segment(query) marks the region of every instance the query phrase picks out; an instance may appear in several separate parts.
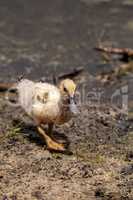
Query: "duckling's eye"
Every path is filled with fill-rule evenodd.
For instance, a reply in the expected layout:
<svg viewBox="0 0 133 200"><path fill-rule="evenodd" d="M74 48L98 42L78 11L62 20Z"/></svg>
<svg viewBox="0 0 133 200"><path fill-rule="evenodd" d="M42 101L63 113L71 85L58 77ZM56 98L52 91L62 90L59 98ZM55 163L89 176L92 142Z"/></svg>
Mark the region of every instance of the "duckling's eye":
<svg viewBox="0 0 133 200"><path fill-rule="evenodd" d="M67 92L67 90L64 86L64 91Z"/></svg>

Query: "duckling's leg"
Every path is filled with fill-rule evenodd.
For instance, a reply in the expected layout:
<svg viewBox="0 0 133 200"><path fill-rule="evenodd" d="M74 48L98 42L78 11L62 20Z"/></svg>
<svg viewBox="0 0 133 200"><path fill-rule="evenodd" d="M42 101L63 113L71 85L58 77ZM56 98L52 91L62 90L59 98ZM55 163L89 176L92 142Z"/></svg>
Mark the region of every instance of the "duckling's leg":
<svg viewBox="0 0 133 200"><path fill-rule="evenodd" d="M66 141L62 138L58 138L58 139L54 137L53 132L53 128L54 124L53 123L49 123L48 126L48 135L54 140L56 140L56 142L66 144Z"/></svg>
<svg viewBox="0 0 133 200"><path fill-rule="evenodd" d="M40 132L40 136L41 134L45 140L48 147L48 149L52 150L61 151L65 151L66 150L63 144L58 143L51 139L52 138L48 136L42 128L43 127L39 126L37 127L39 134Z"/></svg>
<svg viewBox="0 0 133 200"><path fill-rule="evenodd" d="M53 128L54 124L53 123L49 123L48 126L48 135L53 138Z"/></svg>

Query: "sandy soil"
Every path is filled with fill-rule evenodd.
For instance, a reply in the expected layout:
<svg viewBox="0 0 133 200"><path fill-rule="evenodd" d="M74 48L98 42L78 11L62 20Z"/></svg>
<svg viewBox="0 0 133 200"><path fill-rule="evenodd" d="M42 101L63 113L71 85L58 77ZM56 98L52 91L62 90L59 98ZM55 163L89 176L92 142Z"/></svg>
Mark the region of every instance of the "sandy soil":
<svg viewBox="0 0 133 200"><path fill-rule="evenodd" d="M106 103L100 104L89 102L88 105L80 106L80 115L64 126L55 128L55 137L65 137L70 142L68 154L51 153L47 150L45 145L36 133L35 127L32 123L19 108L14 110L14 107L7 106L5 102L1 99L0 116L0 128L1 132L0 137L0 193L1 199L28 199L26 200L35 199L58 199L56 200L81 199L86 200L91 199L112 199L116 200L125 199L131 200L133 196L132 183L133 185L133 165L132 161L133 157L133 153L132 149L133 141L132 123L126 120L126 117L117 110Z"/></svg>
<svg viewBox="0 0 133 200"><path fill-rule="evenodd" d="M0 81L4 82L9 81L14 82L22 74L29 78L37 80L51 80L52 74L60 74L80 66L84 66L85 72L77 78L80 93L82 93L85 85L85 93L91 95L79 105L80 111L80 115L61 127L55 127L55 137L60 138L65 138L69 143L69 152L65 154L56 153L52 153L47 150L45 144L37 134L34 125L20 108L9 106L5 100L4 94L0 94L0 200L109 200L133 200L133 125L132 127L133 115L127 119L127 115L123 114L121 108L121 95L112 105L111 98L112 95L120 92L123 86L128 87L128 99L131 106L129 109L132 115L132 74L115 80L109 84L104 85L96 80L97 74L102 71L108 70L118 64L118 62L106 63L93 49L99 38L109 44L121 47L128 47L133 48L132 34L133 30L132 11L132 0L115 1L107 0L83 0L79 1L73 0L69 1L61 0L50 1L20 0L11 1L7 0L0 3ZM92 96L95 94L103 94L99 101L99 96Z"/></svg>

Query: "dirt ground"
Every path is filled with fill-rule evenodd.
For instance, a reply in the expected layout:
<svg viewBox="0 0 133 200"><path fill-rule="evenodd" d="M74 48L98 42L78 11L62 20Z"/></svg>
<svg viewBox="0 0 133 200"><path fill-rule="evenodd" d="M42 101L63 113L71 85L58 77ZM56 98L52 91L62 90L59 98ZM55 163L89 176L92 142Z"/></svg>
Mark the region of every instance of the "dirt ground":
<svg viewBox="0 0 133 200"><path fill-rule="evenodd" d="M129 123L114 109L106 105L96 105L83 106L81 109L81 113L78 117L62 127L56 127L55 137L61 134L66 136L70 143L69 149L71 154L50 153L35 132L35 128L31 126L30 122L28 120L24 123L17 122L18 119L22 119L23 115L22 114L18 114L18 111L8 107L8 109L4 102L1 106L1 118L0 122L1 126L0 145L0 193L1 199L46 199L50 200L59 199L63 200L72 199L81 199L85 200L92 199L132 199L133 195L132 187L133 183L132 175L133 171L133 163L132 165L133 153L132 149L133 141L133 132L128 130L131 128ZM22 113L20 109L19 112Z"/></svg>
<svg viewBox="0 0 133 200"><path fill-rule="evenodd" d="M9 105L5 99L5 94L0 94L0 200L110 200L133 200L133 140L132 77L132 73L130 73L104 84L97 80L97 75L103 71L108 73L113 67L119 65L116 60L110 63L105 62L93 48L97 45L99 38L109 44L121 47L126 47L133 48L132 34L133 30L132 12L133 6L133 0L114 1L108 0L82 0L78 1L74 0L69 1L61 0L50 1L16 0L12 4L10 0L0 1L0 82L8 82L6 81L14 82L22 73L27 78L35 80L51 80L52 74L59 75L80 66L84 67L84 72L78 76L76 80L81 94L85 93L87 98L82 100L79 105L80 113L77 117L73 118L70 122L59 127L55 127L55 137L60 138L64 138L69 144L69 151L65 154L50 152L46 149L46 145L36 133L36 129L33 122L27 117L21 108L17 108ZM124 106L121 102L125 101L128 96L128 108L127 112L123 113ZM127 93L121 94L123 88L127 88ZM112 98L116 95L118 95L118 99Z"/></svg>
<svg viewBox="0 0 133 200"><path fill-rule="evenodd" d="M8 105L1 96L0 111L0 192L1 200L8 199L30 200L35 199L59 200L78 199L89 200L96 199L105 200L109 199L118 200L131 200L133 197L133 145L132 119L128 120L126 116L113 106L107 103L99 103L91 101L85 105L79 105L80 111L80 115L75 118L70 122L60 127L55 127L55 137L60 138L65 138L69 143L69 151L65 154L49 152L46 148L46 146L36 132L34 125L27 117L20 108L15 108Z"/></svg>

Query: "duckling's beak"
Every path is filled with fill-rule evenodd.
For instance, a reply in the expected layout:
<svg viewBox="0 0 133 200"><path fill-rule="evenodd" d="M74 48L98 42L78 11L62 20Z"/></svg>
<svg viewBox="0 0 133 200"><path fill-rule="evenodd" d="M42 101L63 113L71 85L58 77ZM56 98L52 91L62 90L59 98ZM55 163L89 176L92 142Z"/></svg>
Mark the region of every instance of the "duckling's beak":
<svg viewBox="0 0 133 200"><path fill-rule="evenodd" d="M70 96L70 102L69 107L70 105L70 111L75 115L79 113L79 111L75 102L74 97L75 96Z"/></svg>

